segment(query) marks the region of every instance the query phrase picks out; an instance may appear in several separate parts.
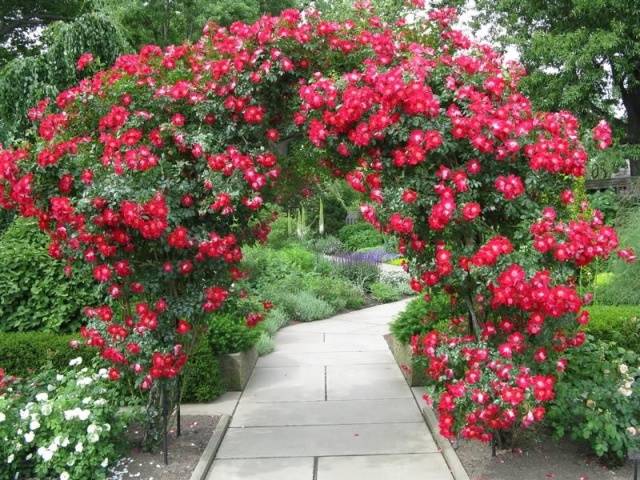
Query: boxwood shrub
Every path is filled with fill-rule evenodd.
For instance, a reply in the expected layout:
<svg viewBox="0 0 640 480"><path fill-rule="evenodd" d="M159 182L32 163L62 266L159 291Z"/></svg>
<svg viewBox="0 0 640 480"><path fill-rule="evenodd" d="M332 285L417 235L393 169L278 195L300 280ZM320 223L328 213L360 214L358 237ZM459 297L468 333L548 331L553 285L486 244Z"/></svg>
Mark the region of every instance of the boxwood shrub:
<svg viewBox="0 0 640 480"><path fill-rule="evenodd" d="M50 365L56 370L63 370L67 368L70 360L80 356L86 361L90 360L95 354L95 350L82 346L77 349L70 348L70 341L79 338L74 335L66 335L44 332L30 332L26 333L0 333L0 366L10 375L21 377L29 376Z"/></svg>
<svg viewBox="0 0 640 480"><path fill-rule="evenodd" d="M72 332L77 331L83 319L82 312L83 307L101 303L98 287L89 277L83 276L83 271L78 271L71 278L67 278L64 274L62 265L51 258L46 251L47 240L31 220L16 219L0 237L0 332L40 330L55 332Z"/></svg>

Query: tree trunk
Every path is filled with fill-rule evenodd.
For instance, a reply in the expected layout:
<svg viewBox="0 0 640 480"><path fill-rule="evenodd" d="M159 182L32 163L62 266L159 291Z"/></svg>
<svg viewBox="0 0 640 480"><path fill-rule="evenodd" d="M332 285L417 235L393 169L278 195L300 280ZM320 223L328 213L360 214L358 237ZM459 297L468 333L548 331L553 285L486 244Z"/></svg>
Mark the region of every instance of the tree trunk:
<svg viewBox="0 0 640 480"><path fill-rule="evenodd" d="M622 98L627 114L627 130L626 143L632 145L640 145L640 86L628 89L622 88ZM640 176L640 159L636 156L632 158L629 158L630 166L630 172L631 176Z"/></svg>

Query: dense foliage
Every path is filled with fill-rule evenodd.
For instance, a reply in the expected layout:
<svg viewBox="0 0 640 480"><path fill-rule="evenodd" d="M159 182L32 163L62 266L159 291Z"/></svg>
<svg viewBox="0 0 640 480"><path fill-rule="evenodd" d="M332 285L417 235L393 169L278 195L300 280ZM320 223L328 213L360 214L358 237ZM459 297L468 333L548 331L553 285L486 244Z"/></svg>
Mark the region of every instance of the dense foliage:
<svg viewBox="0 0 640 480"><path fill-rule="evenodd" d="M40 330L56 332L77 332L83 320L82 309L101 300L97 287L89 278L78 275L67 279L58 263L46 253L47 237L41 233L33 222L17 218L0 237L0 331L25 331Z"/></svg>
<svg viewBox="0 0 640 480"><path fill-rule="evenodd" d="M619 249L616 232L585 204L574 205L573 182L585 174L587 158L576 119L568 113L537 113L517 86L524 73L519 65L507 64L489 46L477 45L453 27L454 9L430 10L425 21L388 24L362 7L355 20L327 21L316 13L287 10L277 17L264 17L251 26L237 22L226 28L209 25L197 43L164 48L148 45L58 95L55 102L42 102L29 113L38 131L38 141L0 150L0 205L36 218L51 238L49 254L69 263L89 263L94 277L112 297L109 303L86 309L90 324L81 331L88 344L99 348L112 380L129 379L153 397L160 384L171 384L186 362L191 337L209 316L242 294L236 282L245 276L240 267L243 244L266 240L271 215L261 214L267 201L280 199L277 180L289 170L279 139L301 135L325 156L314 168L327 170L362 194L362 217L381 232L398 237L398 250L408 258L412 288L426 297L442 291L465 312L450 319L454 324L468 324L466 335L447 335L435 331L412 339L414 350L426 358L439 414L441 434L489 441L497 432L532 425L545 417L546 403L554 398L558 372L566 369L566 351L584 344L585 334L578 328L589 321L574 281L579 268L615 252L629 261L634 253ZM601 121L587 140L596 148L605 149L613 141L609 126ZM265 317L260 307L243 318L250 327ZM91 65L91 57L82 55L77 65L80 70Z"/></svg>
<svg viewBox="0 0 640 480"><path fill-rule="evenodd" d="M0 333L0 363L7 374L18 377L29 377L50 368L54 371L61 371L65 369L72 358L82 357L86 362L95 356L95 350L80 344L78 335L65 335L43 332L30 332L26 333ZM75 349L69 348L72 342L79 346Z"/></svg>
<svg viewBox="0 0 640 480"><path fill-rule="evenodd" d="M569 355L569 362L563 382L559 383L557 390L557 397L552 403L549 413L549 422L558 438L568 434L574 439L586 443L600 457L608 463L621 464L627 459L627 453L637 448L640 431L640 382L636 381L640 373L640 358L637 353L622 348L613 343L594 340Z"/></svg>

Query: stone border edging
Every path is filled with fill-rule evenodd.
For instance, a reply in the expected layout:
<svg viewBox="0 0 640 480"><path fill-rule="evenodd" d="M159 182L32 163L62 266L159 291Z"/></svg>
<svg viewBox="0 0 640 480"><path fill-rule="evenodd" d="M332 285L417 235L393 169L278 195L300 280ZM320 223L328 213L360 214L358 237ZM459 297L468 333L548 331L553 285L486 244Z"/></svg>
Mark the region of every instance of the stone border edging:
<svg viewBox="0 0 640 480"><path fill-rule="evenodd" d="M217 452L228 427L229 426L231 417L228 415L221 415L221 416L216 426L208 443L191 475L190 480L204 480L208 474Z"/></svg>
<svg viewBox="0 0 640 480"><path fill-rule="evenodd" d="M434 412L431 407L424 405L426 406L421 406L421 411L430 431L444 458L453 476L454 480L470 480L470 478L463 466L455 450L449 441L440 434L439 431L438 422Z"/></svg>

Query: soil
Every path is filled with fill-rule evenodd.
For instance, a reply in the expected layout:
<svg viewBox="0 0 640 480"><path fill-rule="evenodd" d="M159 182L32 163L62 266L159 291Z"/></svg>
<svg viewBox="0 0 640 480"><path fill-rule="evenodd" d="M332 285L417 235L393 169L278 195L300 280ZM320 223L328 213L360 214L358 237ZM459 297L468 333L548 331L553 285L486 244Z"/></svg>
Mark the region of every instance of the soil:
<svg viewBox="0 0 640 480"><path fill-rule="evenodd" d="M460 442L457 453L471 480L629 480L634 477L631 463L616 469L610 469L602 465L595 456L590 455L587 450L567 439L557 441L547 434L539 432L537 435L519 440L519 447L512 450L498 450L496 457L491 457L491 447L477 442Z"/></svg>
<svg viewBox="0 0 640 480"><path fill-rule="evenodd" d="M163 452L159 451L154 453L145 452L140 447L133 447L128 457L121 459L112 470L109 480L183 480L188 479L199 460L219 420L218 416L183 416L181 424L181 435L177 438L175 426L169 430L169 465L165 466ZM141 435L138 427L132 426L127 436L134 445Z"/></svg>

